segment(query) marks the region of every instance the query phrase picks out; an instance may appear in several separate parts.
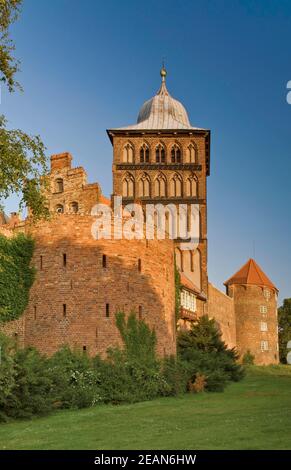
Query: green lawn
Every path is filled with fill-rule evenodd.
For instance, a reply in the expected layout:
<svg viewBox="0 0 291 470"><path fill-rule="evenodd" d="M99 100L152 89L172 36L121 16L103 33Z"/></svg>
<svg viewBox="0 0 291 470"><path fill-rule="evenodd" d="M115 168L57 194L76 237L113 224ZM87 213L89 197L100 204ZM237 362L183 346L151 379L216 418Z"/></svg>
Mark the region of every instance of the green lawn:
<svg viewBox="0 0 291 470"><path fill-rule="evenodd" d="M113 406L100 406L78 411L60 411L47 417L0 425L0 449L176 449L291 449L291 366L274 366L272 367L253 367L242 382L230 384L224 393L207 393L196 395L186 395L179 398L165 398L133 405Z"/></svg>

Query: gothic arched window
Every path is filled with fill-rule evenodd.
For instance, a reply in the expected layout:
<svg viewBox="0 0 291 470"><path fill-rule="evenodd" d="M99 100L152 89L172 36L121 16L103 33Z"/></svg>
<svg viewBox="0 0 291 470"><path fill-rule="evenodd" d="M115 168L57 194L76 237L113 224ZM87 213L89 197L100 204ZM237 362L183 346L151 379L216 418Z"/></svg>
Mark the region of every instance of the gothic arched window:
<svg viewBox="0 0 291 470"><path fill-rule="evenodd" d="M176 264L178 269L182 272L184 271L183 262L183 252L180 248L176 248L175 253Z"/></svg>
<svg viewBox="0 0 291 470"><path fill-rule="evenodd" d="M195 146L191 143L187 148L186 155L186 161L190 163L196 163L197 161L197 150Z"/></svg>
<svg viewBox="0 0 291 470"><path fill-rule="evenodd" d="M149 148L147 144L143 144L140 149L140 163L149 162Z"/></svg>
<svg viewBox="0 0 291 470"><path fill-rule="evenodd" d="M139 196L144 197L149 197L150 195L150 179L149 177L145 172L140 179L139 182Z"/></svg>
<svg viewBox="0 0 291 470"><path fill-rule="evenodd" d="M182 195L182 179L180 175L176 173L172 178L170 184L170 196L175 197L181 197Z"/></svg>
<svg viewBox="0 0 291 470"><path fill-rule="evenodd" d="M59 193L64 191L64 187L63 180L62 178L57 178L55 182L55 190L58 194Z"/></svg>
<svg viewBox="0 0 291 470"><path fill-rule="evenodd" d="M198 192L197 187L198 189L197 177L196 179L195 175L193 175L186 179L186 196L191 197L197 197Z"/></svg>
<svg viewBox="0 0 291 470"><path fill-rule="evenodd" d="M166 195L166 179L164 175L160 173L156 178L155 181L155 196L160 197L165 197Z"/></svg>
<svg viewBox="0 0 291 470"><path fill-rule="evenodd" d="M174 163L181 163L181 150L179 146L175 144L172 148L171 151L171 162Z"/></svg>
<svg viewBox="0 0 291 470"><path fill-rule="evenodd" d="M134 179L132 175L131 174L127 174L125 178L123 180L122 191L122 195L125 197L134 197Z"/></svg>
<svg viewBox="0 0 291 470"><path fill-rule="evenodd" d="M164 163L165 161L165 149L163 145L162 144L158 144L156 148L156 163Z"/></svg>
<svg viewBox="0 0 291 470"><path fill-rule="evenodd" d="M128 143L124 146L123 151L123 162L126 163L132 163L134 159L133 158L134 153L133 148L133 146L129 143Z"/></svg>

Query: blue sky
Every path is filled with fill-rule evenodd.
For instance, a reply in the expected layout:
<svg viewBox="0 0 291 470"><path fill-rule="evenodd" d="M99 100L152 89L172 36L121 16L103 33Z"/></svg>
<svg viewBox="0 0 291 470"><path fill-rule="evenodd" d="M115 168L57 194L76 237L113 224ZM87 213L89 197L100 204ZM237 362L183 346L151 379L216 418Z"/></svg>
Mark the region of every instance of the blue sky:
<svg viewBox="0 0 291 470"><path fill-rule="evenodd" d="M21 61L21 72L18 77L24 88L24 93L17 92L12 95L2 88L1 112L8 118L10 127L18 127L32 134L40 134L47 147L48 154L69 151L74 155L74 164L86 167L90 183L96 180L102 185L104 194L110 195L112 187L111 169L112 147L105 132L106 128L134 123L142 103L156 92L160 83L159 70L163 56L168 70L167 85L172 95L183 103L188 111L191 123L196 126L210 128L212 132L211 161L211 175L208 180L209 279L219 286L253 255L264 270L280 289L280 298L291 297L291 254L290 245L291 223L290 211L291 199L291 106L286 102L287 83L291 78L291 2L287 0L226 1L162 0L158 1L108 0L24 0L22 15L11 31L16 44L16 55ZM15 210L16 200L7 201L7 212Z"/></svg>

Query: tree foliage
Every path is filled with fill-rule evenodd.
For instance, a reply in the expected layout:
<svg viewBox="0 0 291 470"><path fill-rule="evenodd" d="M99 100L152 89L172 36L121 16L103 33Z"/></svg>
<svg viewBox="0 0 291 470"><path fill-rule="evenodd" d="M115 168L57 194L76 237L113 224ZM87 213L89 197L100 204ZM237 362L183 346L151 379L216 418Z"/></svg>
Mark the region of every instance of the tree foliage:
<svg viewBox="0 0 291 470"><path fill-rule="evenodd" d="M27 306L29 299L29 291L34 279L35 272L33 267L29 266L34 250L34 243L32 239L22 234L19 234L12 238L7 238L0 234L0 323L13 320L19 318Z"/></svg>
<svg viewBox="0 0 291 470"><path fill-rule="evenodd" d="M189 331L181 331L178 337L178 353L181 367L184 367L188 375L188 384L193 384L198 376L203 375L206 379L206 390L213 391L222 391L229 381L238 381L244 376L244 368L237 363L238 358L238 354L235 349L228 349L222 338L221 334L217 327L215 320L207 317L209 316L202 316L194 323Z"/></svg>
<svg viewBox="0 0 291 470"><path fill-rule="evenodd" d="M45 152L45 147L39 136L31 136L20 130L8 130L6 126L7 122L4 116L0 116L0 204L12 194L17 194L20 198L20 208L27 206L30 210L30 214L35 220L44 217L48 218L48 210L46 206L43 190L46 183L47 166ZM9 36L9 27L18 17L22 0L0 0L0 80L6 84L10 92L14 91L20 85L16 82L15 75L19 69L18 63L11 54L14 49L14 45Z"/></svg>
<svg viewBox="0 0 291 470"><path fill-rule="evenodd" d="M0 80L6 83L10 92L14 91L16 87L21 87L15 78L15 74L19 71L19 61L14 58L12 54L15 49L13 42L9 36L9 27L18 17L22 0L1 0L0 3L0 69L1 75Z"/></svg>
<svg viewBox="0 0 291 470"><path fill-rule="evenodd" d="M288 341L291 341L291 298L287 299L284 299L283 304L278 310L278 321L279 343L279 352L280 362L285 363L286 365L287 359L287 345Z"/></svg>
<svg viewBox="0 0 291 470"><path fill-rule="evenodd" d="M45 152L45 148L39 136L32 137L20 130L8 130L6 127L6 121L4 117L0 115L0 201L7 198L13 193L20 195L20 207L28 206L35 220L49 215L43 191L46 185L46 177L47 169Z"/></svg>

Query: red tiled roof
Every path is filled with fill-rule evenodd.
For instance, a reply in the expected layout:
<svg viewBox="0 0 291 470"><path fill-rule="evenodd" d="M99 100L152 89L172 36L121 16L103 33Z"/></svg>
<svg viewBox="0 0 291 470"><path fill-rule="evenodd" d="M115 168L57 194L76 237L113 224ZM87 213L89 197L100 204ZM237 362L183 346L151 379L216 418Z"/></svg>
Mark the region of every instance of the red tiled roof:
<svg viewBox="0 0 291 470"><path fill-rule="evenodd" d="M253 259L249 259L249 260L246 264L242 266L243 267L223 284L227 286L235 284L248 284L266 287L269 287L277 291L279 290L276 287Z"/></svg>
<svg viewBox="0 0 291 470"><path fill-rule="evenodd" d="M192 292L193 292L199 296L199 298L205 299L204 295L203 295L198 287L184 274L180 272L180 280L182 287L184 287Z"/></svg>
<svg viewBox="0 0 291 470"><path fill-rule="evenodd" d="M110 206L111 204L111 200L107 198L103 195L101 194L99 198L99 202L102 204L104 204Z"/></svg>

